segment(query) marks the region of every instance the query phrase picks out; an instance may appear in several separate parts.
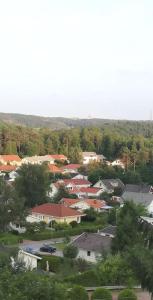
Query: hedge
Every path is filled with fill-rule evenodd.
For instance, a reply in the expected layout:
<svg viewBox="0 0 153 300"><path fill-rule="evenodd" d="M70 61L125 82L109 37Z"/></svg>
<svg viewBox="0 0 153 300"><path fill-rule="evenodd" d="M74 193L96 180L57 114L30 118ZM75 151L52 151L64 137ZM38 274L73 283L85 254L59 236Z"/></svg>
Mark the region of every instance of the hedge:
<svg viewBox="0 0 153 300"><path fill-rule="evenodd" d="M49 267L49 271L52 272L56 273L57 272L60 270L61 264L63 264L64 260L62 257L52 256L47 256L43 257L41 261L39 263L40 268L46 271L47 263L48 260Z"/></svg>
<svg viewBox="0 0 153 300"><path fill-rule="evenodd" d="M43 240L51 239L53 238L57 238L69 236L78 235L82 234L84 232L97 232L98 228L99 230L99 225L95 225L92 227L88 227L90 226L84 227L86 226L73 228L67 230L53 231L48 230L48 229L44 231L32 234L25 234L21 236L25 239L28 239L36 241Z"/></svg>
<svg viewBox="0 0 153 300"><path fill-rule="evenodd" d="M20 236L9 233L1 233L0 236L0 244L5 245L15 245L19 243L20 242L22 242L22 238Z"/></svg>
<svg viewBox="0 0 153 300"><path fill-rule="evenodd" d="M87 270L89 271L85 271L84 273L71 276L68 277L64 279L64 282L73 284L80 285L86 287L96 286L100 286L100 280L95 270Z"/></svg>

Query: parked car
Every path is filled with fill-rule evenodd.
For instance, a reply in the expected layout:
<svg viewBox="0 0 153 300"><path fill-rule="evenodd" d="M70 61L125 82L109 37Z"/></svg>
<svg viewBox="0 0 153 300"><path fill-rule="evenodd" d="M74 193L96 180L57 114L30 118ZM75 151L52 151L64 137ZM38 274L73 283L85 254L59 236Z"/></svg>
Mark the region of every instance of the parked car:
<svg viewBox="0 0 153 300"><path fill-rule="evenodd" d="M56 252L56 248L50 245L44 244L41 248L40 246L40 251L43 252L52 253Z"/></svg>

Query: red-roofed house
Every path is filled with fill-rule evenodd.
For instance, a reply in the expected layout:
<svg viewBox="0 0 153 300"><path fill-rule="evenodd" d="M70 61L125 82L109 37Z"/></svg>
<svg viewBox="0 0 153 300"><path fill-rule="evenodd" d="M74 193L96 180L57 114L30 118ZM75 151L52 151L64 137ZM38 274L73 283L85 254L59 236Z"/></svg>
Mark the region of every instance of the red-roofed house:
<svg viewBox="0 0 153 300"><path fill-rule="evenodd" d="M61 173L61 171L57 166L50 164L48 166L49 172L54 173L54 174L57 173Z"/></svg>
<svg viewBox="0 0 153 300"><path fill-rule="evenodd" d="M62 180L58 180L56 183L52 183L51 186L51 190L52 190L50 194L50 197L52 197L57 193L60 186L63 186L70 192L77 189L78 192L78 189L83 188L83 187L86 188L91 186L91 184L88 180L84 179L60 179Z"/></svg>
<svg viewBox="0 0 153 300"><path fill-rule="evenodd" d="M74 174L78 173L78 169L82 166L79 164L68 164L70 165L66 165L61 168L64 174L65 173L69 173Z"/></svg>
<svg viewBox="0 0 153 300"><path fill-rule="evenodd" d="M49 224L53 221L55 221L58 223L66 223L68 224L72 222L73 221L77 221L75 222L80 223L81 221L81 217L85 215L71 208L67 207L62 204L57 204L47 203L34 207L31 211L31 216L30 214L27 218L27 221L32 223L33 222L39 222L43 221L47 224Z"/></svg>
<svg viewBox="0 0 153 300"><path fill-rule="evenodd" d="M21 158L17 155L0 155L0 163L4 165L20 166L21 164Z"/></svg>
<svg viewBox="0 0 153 300"><path fill-rule="evenodd" d="M0 172L9 173L16 170L16 166L10 165L0 165Z"/></svg>
<svg viewBox="0 0 153 300"><path fill-rule="evenodd" d="M70 191L68 191L72 194L76 194L79 198L85 197L83 198L95 197L95 198L99 197L102 192L102 189L98 188L90 187L82 187L78 189L73 189Z"/></svg>
<svg viewBox="0 0 153 300"><path fill-rule="evenodd" d="M103 208L106 204L106 202L102 200L94 199L75 199L63 198L61 201L61 203L68 207L78 209L76 210L82 211L92 208L96 211L98 212L102 211Z"/></svg>

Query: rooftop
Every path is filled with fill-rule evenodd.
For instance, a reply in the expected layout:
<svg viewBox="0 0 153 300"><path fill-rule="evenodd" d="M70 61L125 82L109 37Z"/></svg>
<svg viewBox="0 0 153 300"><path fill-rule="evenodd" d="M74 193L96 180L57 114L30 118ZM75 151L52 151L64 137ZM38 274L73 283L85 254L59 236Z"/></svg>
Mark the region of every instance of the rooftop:
<svg viewBox="0 0 153 300"><path fill-rule="evenodd" d="M104 251L108 252L110 250L111 246L112 238L107 236L101 236L100 234L96 233L84 233L81 235L72 242L72 244L81 249L89 251L94 251L100 253Z"/></svg>
<svg viewBox="0 0 153 300"><path fill-rule="evenodd" d="M47 203L45 204L44 204L37 206L32 209L32 213L36 213L50 216L62 218L63 217L77 216L81 216L83 214L81 214L75 210L65 206L62 204L57 204Z"/></svg>

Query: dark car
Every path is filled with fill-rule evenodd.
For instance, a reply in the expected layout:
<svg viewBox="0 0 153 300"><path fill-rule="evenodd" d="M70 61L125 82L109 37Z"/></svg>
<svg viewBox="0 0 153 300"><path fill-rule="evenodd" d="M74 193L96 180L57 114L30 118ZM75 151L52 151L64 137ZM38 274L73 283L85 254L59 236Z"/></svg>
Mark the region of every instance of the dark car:
<svg viewBox="0 0 153 300"><path fill-rule="evenodd" d="M43 252L52 253L56 252L56 248L50 245L44 244L41 248L40 246L40 251Z"/></svg>

